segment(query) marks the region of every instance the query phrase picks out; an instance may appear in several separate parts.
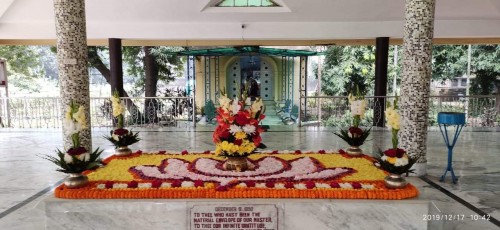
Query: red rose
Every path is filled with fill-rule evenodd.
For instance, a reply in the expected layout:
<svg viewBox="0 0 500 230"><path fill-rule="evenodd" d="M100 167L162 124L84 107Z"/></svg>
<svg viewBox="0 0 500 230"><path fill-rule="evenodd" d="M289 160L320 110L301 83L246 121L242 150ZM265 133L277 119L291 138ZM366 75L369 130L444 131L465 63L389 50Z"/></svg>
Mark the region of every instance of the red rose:
<svg viewBox="0 0 500 230"><path fill-rule="evenodd" d="M270 153L273 154L278 154L278 150L274 150Z"/></svg>
<svg viewBox="0 0 500 230"><path fill-rule="evenodd" d="M166 151L165 150L161 150L160 152L159 150L159 154L166 154Z"/></svg>
<svg viewBox="0 0 500 230"><path fill-rule="evenodd" d="M342 149L340 149L338 150L339 154L346 154L346 152Z"/></svg>
<svg viewBox="0 0 500 230"><path fill-rule="evenodd" d="M132 181L127 184L128 188L137 188L138 187L138 183L136 181Z"/></svg>
<svg viewBox="0 0 500 230"><path fill-rule="evenodd" d="M174 187L181 187L182 182L180 181L182 180L175 180L171 182L171 186Z"/></svg>
<svg viewBox="0 0 500 230"><path fill-rule="evenodd" d="M106 181L105 184L105 188L109 189L113 188L113 186L114 182L110 181Z"/></svg>
<svg viewBox="0 0 500 230"><path fill-rule="evenodd" d="M247 181L244 183L248 186L246 187L255 187L255 184L257 184L253 181Z"/></svg>
<svg viewBox="0 0 500 230"><path fill-rule="evenodd" d="M242 140L240 139L236 139L234 142L235 145L240 146L242 144Z"/></svg>
<svg viewBox="0 0 500 230"><path fill-rule="evenodd" d="M301 150L295 150L295 152L293 153L297 154L301 154L302 153Z"/></svg>
<svg viewBox="0 0 500 230"><path fill-rule="evenodd" d="M255 135L252 139L252 140L255 145L255 146L259 146L262 141L262 137L261 139L260 135Z"/></svg>
<svg viewBox="0 0 500 230"><path fill-rule="evenodd" d="M249 124L250 120L249 118L242 114L238 114L235 116L235 120L236 124L240 125L241 126L245 126L243 125Z"/></svg>
<svg viewBox="0 0 500 230"><path fill-rule="evenodd" d="M216 191L226 191L229 189L225 186L217 186L216 189Z"/></svg>
<svg viewBox="0 0 500 230"><path fill-rule="evenodd" d="M293 188L294 188L294 183L292 182L286 182L285 184L285 188L290 188L288 189Z"/></svg>
<svg viewBox="0 0 500 230"><path fill-rule="evenodd" d="M325 154L327 152L324 150L319 150L318 153L321 154Z"/></svg>
<svg viewBox="0 0 500 230"><path fill-rule="evenodd" d="M184 150L180 153L183 155L187 155L188 153L188 151L186 150Z"/></svg>
<svg viewBox="0 0 500 230"><path fill-rule="evenodd" d="M152 186L153 188L157 188L161 187L162 183L162 181L158 180L156 180L152 182Z"/></svg>
<svg viewBox="0 0 500 230"><path fill-rule="evenodd" d="M351 184L354 189L361 189L362 187L362 185L358 182L352 182Z"/></svg>
<svg viewBox="0 0 500 230"><path fill-rule="evenodd" d="M396 151L397 151L396 157L401 158L403 157L406 152L405 150L399 148L398 147Z"/></svg>
<svg viewBox="0 0 500 230"><path fill-rule="evenodd" d="M315 186L315 182L311 181L307 181L305 184L307 189L313 189Z"/></svg>
<svg viewBox="0 0 500 230"><path fill-rule="evenodd" d="M128 134L130 132L126 129L121 128L114 130L114 133L113 134L120 136Z"/></svg>
<svg viewBox="0 0 500 230"><path fill-rule="evenodd" d="M269 188L274 188L275 184L273 181L269 181L265 183L266 187Z"/></svg>
<svg viewBox="0 0 500 230"><path fill-rule="evenodd" d="M204 182L200 180L196 180L195 182L194 180L194 186L197 187L203 187L204 186Z"/></svg>
<svg viewBox="0 0 500 230"><path fill-rule="evenodd" d="M211 151L209 150L207 150L202 153L204 154L211 154Z"/></svg>
<svg viewBox="0 0 500 230"><path fill-rule="evenodd" d="M384 154L389 157L396 157L397 153L398 152L394 149L389 149L385 151L384 150Z"/></svg>
<svg viewBox="0 0 500 230"><path fill-rule="evenodd" d="M67 150L67 153L72 156L76 156L84 153L87 152L86 148L82 147L79 147L75 148L71 148Z"/></svg>
<svg viewBox="0 0 500 230"><path fill-rule="evenodd" d="M363 130L357 127L350 127L349 129L349 133L353 134L351 135L354 136L361 136L363 134Z"/></svg>
<svg viewBox="0 0 500 230"><path fill-rule="evenodd" d="M340 187L339 183L335 182L331 182L330 184L331 188L340 188Z"/></svg>

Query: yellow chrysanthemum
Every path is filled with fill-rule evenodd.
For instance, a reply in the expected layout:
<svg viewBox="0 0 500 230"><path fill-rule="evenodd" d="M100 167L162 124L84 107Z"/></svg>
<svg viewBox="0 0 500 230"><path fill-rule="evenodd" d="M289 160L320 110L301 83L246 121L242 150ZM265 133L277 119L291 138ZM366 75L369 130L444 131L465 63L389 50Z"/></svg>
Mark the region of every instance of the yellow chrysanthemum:
<svg viewBox="0 0 500 230"><path fill-rule="evenodd" d="M395 164L397 159L396 157L388 157L387 160L390 164Z"/></svg>
<svg viewBox="0 0 500 230"><path fill-rule="evenodd" d="M238 132L235 134L235 138L239 140L246 138L246 136L245 132Z"/></svg>

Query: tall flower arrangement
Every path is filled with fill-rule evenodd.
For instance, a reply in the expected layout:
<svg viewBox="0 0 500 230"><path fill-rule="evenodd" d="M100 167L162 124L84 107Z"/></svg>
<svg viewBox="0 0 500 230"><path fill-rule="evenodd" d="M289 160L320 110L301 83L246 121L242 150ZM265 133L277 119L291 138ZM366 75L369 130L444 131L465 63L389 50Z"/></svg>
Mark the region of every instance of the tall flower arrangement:
<svg viewBox="0 0 500 230"><path fill-rule="evenodd" d="M213 135L213 141L216 145L215 153L219 156L230 157L247 156L253 153L255 149L264 147L262 141L261 134L264 130L259 126L259 122L265 118L265 116L262 112L263 106L262 100L260 98L248 105L245 104L246 98L244 97L240 100L236 99L229 99L224 92L221 92L221 96L219 100L220 107L216 109L217 114L216 118L218 123Z"/></svg>
<svg viewBox="0 0 500 230"><path fill-rule="evenodd" d="M339 133L333 133L345 141L351 146L355 146L357 147L361 146L370 134L371 128L367 129L362 129L359 127L362 119L364 118L365 110L366 112L367 100L363 97L365 96L360 94L358 89L356 95L349 94L348 99L350 107L350 111L353 117L353 121L351 126L347 129L340 129Z"/></svg>
<svg viewBox="0 0 500 230"><path fill-rule="evenodd" d="M71 136L72 145L64 152L58 149L56 151L57 157L46 155L42 157L48 160L60 167L56 170L66 173L80 173L84 171L98 167L102 161L99 158L102 151L98 148L93 152L90 153L85 147L81 146L80 139L80 132L88 128L86 124L87 123L87 119L85 115L85 110L83 106L79 106L72 101L65 114L64 124Z"/></svg>
<svg viewBox="0 0 500 230"><path fill-rule="evenodd" d="M387 107L385 113L386 121L386 125L391 131L392 139L392 148L380 152L379 165L385 170L391 173L398 174L402 174L410 171L411 166L416 162L416 158L409 157L407 153L404 149L398 148L399 141L398 138L398 133L400 129L400 122L401 118L398 109L398 98L396 97L393 103L387 102Z"/></svg>
<svg viewBox="0 0 500 230"><path fill-rule="evenodd" d="M110 136L105 136L105 138L113 144L116 148L125 147L131 145L141 140L138 137L138 132L134 133L124 128L124 119L125 107L121 101L118 92L114 90L112 97L110 98L112 105L112 111L113 117L117 119L116 128L110 132Z"/></svg>

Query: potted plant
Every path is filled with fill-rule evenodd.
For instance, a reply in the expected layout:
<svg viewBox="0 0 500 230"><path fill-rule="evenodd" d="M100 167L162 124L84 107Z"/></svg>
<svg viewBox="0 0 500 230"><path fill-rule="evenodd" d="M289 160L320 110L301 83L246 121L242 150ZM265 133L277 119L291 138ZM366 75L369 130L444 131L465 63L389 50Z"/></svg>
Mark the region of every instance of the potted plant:
<svg viewBox="0 0 500 230"><path fill-rule="evenodd" d="M87 129L86 124L85 110L84 110L83 106L78 106L74 103L72 101L70 106L69 106L65 115L65 126L68 127L71 137L72 144L66 151L56 150L57 156L46 155L42 157L52 162L60 168L56 170L70 175L65 179L64 183L67 188L79 188L88 184L88 180L87 176L82 174L84 171L94 169L101 165L101 161L100 156L103 151L98 148L94 151L90 152L80 144L80 132L85 129Z"/></svg>
<svg viewBox="0 0 500 230"><path fill-rule="evenodd" d="M262 143L261 133L265 130L258 124L263 120L265 116L262 112L263 106L262 100L258 98L251 104L245 105L246 97L242 97L240 101L238 98L231 99L227 98L225 92L221 90L221 95L219 102L220 107L216 109L217 114L216 118L218 123L213 135L213 141L216 145L215 154L227 159L224 165L225 170L243 171L248 168L247 157L253 153L256 148L263 148L266 146Z"/></svg>
<svg viewBox="0 0 500 230"><path fill-rule="evenodd" d="M362 155L362 151L359 147L363 144L368 137L371 131L371 128L366 129L362 129L359 127L362 119L364 118L364 116L367 104L367 100L360 93L358 88L356 95L349 94L348 99L350 106L350 110L353 117L353 121L352 126L347 129L340 129L339 133L333 133L337 136L344 140L350 147L346 151L349 155L353 156L357 156Z"/></svg>
<svg viewBox="0 0 500 230"><path fill-rule="evenodd" d="M390 173L384 180L386 187L391 188L401 188L406 186L407 184L406 180L402 176L403 173L407 173L412 171L410 169L415 162L417 161L417 157L410 157L404 149L398 148L398 133L400 129L400 117L397 104L398 98L396 97L392 105L390 102L387 102L387 107L385 112L386 122L387 127L391 130L392 139L392 148L388 149L384 151L379 151L378 163L382 169Z"/></svg>
<svg viewBox="0 0 500 230"><path fill-rule="evenodd" d="M109 136L105 136L104 138L111 142L115 147L115 155L120 156L129 156L132 152L128 146L141 141L138 137L138 132L134 133L130 130L130 131L124 128L124 118L125 106L121 103L119 95L117 91L115 91L110 99L112 104L112 109L113 115L117 120L115 129L111 131Z"/></svg>

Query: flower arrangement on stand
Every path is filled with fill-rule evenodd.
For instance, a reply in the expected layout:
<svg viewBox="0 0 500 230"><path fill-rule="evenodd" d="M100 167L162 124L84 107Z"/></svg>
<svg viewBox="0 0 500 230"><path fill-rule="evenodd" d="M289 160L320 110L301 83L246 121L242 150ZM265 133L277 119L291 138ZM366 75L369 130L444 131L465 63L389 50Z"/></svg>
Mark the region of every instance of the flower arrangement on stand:
<svg viewBox="0 0 500 230"><path fill-rule="evenodd" d="M378 162L381 168L390 173L384 180L386 187L391 188L401 188L406 186L407 184L406 180L400 174L411 172L410 168L417 160L417 158L408 156L407 152L403 149L398 148L399 141L398 138L398 133L400 129L400 116L398 112L398 98L396 97L392 105L390 102L387 102L387 107L385 113L386 120L387 126L391 131L392 139L392 148L384 151L380 151L379 155Z"/></svg>
<svg viewBox="0 0 500 230"><path fill-rule="evenodd" d="M72 102L71 103L66 112L64 122L66 127L68 127L68 131L71 135L71 139L72 143L71 147L64 152L58 149L56 151L57 157L49 155L42 156L43 158L48 160L60 167L56 170L70 175L65 179L64 183L67 188L78 188L83 187L88 184L88 180L87 176L82 174L83 171L94 169L101 165L101 161L100 156L102 152L98 147L94 152L89 152L85 147L81 146L80 139L80 132L85 129L87 129L86 122L87 122L83 106L79 106Z"/></svg>
<svg viewBox="0 0 500 230"><path fill-rule="evenodd" d="M130 131L124 128L124 116L125 108L123 104L121 103L119 95L117 91L115 91L110 99L112 103L112 109L113 115L117 120L116 125L116 129L110 131L110 136L105 136L106 139L112 143L115 147L115 155L120 156L126 156L131 154L132 152L128 146L141 141L138 137L138 132L134 133L130 130Z"/></svg>
<svg viewBox="0 0 500 230"><path fill-rule="evenodd" d="M366 129L362 129L359 127L362 119L364 118L364 116L367 104L367 100L360 94L358 89L356 96L349 94L348 99L350 106L350 110L353 117L353 122L352 126L347 129L340 129L339 133L333 133L348 143L350 146L346 151L349 155L353 156L357 156L362 155L362 150L358 147L363 144L369 135L372 128Z"/></svg>
<svg viewBox="0 0 500 230"><path fill-rule="evenodd" d="M219 102L220 106L217 110L217 114L216 118L218 123L213 135L213 141L216 145L215 154L227 158L224 167L227 170L242 171L248 169L247 159L246 158L254 152L256 148L266 148L262 141L261 134L264 130L258 125L266 116L262 114L263 106L262 100L259 98L252 103L247 105L245 96L242 96L241 100L235 99L230 100L222 90Z"/></svg>

